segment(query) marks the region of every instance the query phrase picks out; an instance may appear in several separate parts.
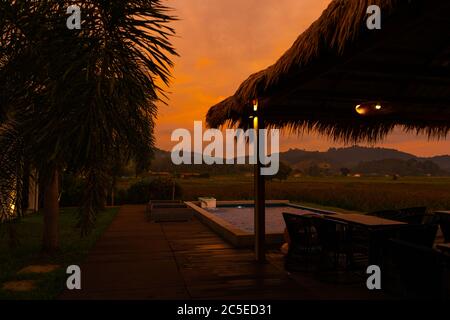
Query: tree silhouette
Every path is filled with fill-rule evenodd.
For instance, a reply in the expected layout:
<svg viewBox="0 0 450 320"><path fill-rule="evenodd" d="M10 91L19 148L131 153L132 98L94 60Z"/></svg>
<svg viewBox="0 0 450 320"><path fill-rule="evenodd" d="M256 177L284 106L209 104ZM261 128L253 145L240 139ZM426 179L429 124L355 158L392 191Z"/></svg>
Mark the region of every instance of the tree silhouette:
<svg viewBox="0 0 450 320"><path fill-rule="evenodd" d="M288 164L284 162L281 162L280 161L278 173L273 176L267 176L268 180L278 179L280 181L287 180L292 171L292 169Z"/></svg>
<svg viewBox="0 0 450 320"><path fill-rule="evenodd" d="M175 19L160 0L88 0L82 2L82 30L69 30L66 26L66 9L74 1L34 0L0 2L0 100L0 151L1 220L9 219L12 207L16 216L24 208L20 207L22 176L25 162L39 173L39 179L44 191L44 227L43 248L47 253L58 250L58 184L60 172L66 170L81 175L86 182L80 211L79 226L82 234L86 234L94 226L96 214L102 209L105 199L105 191L108 187L108 174L111 164L133 157L141 167L147 165L154 146L153 129L157 111L156 102L164 98L164 93L159 84L168 84L170 78L171 56L177 54L169 41L175 31L168 25ZM17 205L11 207L11 200Z"/></svg>
<svg viewBox="0 0 450 320"><path fill-rule="evenodd" d="M349 169L345 167L344 167L340 169L341 175L344 176L348 176L350 173L351 172L350 169Z"/></svg>

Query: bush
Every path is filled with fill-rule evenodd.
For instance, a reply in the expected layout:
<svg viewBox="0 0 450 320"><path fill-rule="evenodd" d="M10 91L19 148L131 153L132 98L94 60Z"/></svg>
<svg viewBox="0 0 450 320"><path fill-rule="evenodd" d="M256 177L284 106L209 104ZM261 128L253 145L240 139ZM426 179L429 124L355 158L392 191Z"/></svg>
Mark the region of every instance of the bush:
<svg viewBox="0 0 450 320"><path fill-rule="evenodd" d="M148 178L142 179L132 185L127 189L118 189L115 193L115 205L132 204L143 204L148 203L150 199L161 200L171 200L174 186L174 180L166 177L159 177L155 178ZM64 174L62 180L62 192L60 202L60 206L65 207L80 206L83 197L84 183L83 179L71 174ZM175 182L175 199L181 199L182 194L182 190L179 184ZM110 200L108 197L108 204Z"/></svg>
<svg viewBox="0 0 450 320"><path fill-rule="evenodd" d="M277 173L273 176L268 176L267 179L269 181L276 179L280 180L278 181L287 180L289 176L292 172L292 169L288 164L284 162L280 162L279 165L279 169Z"/></svg>
<svg viewBox="0 0 450 320"><path fill-rule="evenodd" d="M151 199L164 200L171 200L173 195L173 189L175 186L175 198L177 199L181 198L182 193L180 185L172 179L164 177L158 177L153 179L143 179L130 186L127 192L125 202L129 204L143 204L148 203Z"/></svg>

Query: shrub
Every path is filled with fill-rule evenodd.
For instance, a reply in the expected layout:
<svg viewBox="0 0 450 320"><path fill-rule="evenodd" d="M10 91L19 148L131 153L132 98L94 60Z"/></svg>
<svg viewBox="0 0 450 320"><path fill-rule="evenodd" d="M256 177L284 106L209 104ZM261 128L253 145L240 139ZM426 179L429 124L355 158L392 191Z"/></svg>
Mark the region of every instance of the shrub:
<svg viewBox="0 0 450 320"><path fill-rule="evenodd" d="M132 204L143 204L148 203L150 199L165 200L171 200L173 194L174 180L166 177L159 177L155 178L148 178L142 179L132 185L127 189L118 189L115 193L115 205ZM64 174L62 178L62 192L60 201L60 205L63 207L79 206L82 201L84 187L84 183L83 179L71 174ZM181 199L182 193L180 185L175 182L175 199Z"/></svg>
<svg viewBox="0 0 450 320"><path fill-rule="evenodd" d="M276 175L272 176L267 176L267 180L270 181L276 179L280 180L278 181L287 180L289 176L292 172L292 168L286 163L284 162L280 162L279 165L279 169Z"/></svg>
<svg viewBox="0 0 450 320"><path fill-rule="evenodd" d="M143 179L130 186L128 190L125 202L131 204L143 204L148 203L151 199L164 200L171 200L173 195L173 189L175 186L175 198L177 199L181 198L182 193L181 188L174 180L166 177L158 177L153 179Z"/></svg>

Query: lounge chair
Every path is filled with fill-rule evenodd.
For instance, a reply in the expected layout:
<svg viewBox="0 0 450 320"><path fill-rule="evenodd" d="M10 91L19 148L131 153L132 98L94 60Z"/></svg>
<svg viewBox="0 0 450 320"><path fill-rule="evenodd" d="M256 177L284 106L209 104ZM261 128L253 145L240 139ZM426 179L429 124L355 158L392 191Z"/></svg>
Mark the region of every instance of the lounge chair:
<svg viewBox="0 0 450 320"><path fill-rule="evenodd" d="M183 201L179 200L150 200L148 204L147 205L146 211L148 215L150 215L153 207L162 207L166 206L168 207L172 206L176 206L184 204Z"/></svg>
<svg viewBox="0 0 450 320"><path fill-rule="evenodd" d="M185 205L182 201L158 200L151 200L147 206L147 210L146 213L147 219L156 222L169 222L186 221L190 220L193 216L193 210Z"/></svg>

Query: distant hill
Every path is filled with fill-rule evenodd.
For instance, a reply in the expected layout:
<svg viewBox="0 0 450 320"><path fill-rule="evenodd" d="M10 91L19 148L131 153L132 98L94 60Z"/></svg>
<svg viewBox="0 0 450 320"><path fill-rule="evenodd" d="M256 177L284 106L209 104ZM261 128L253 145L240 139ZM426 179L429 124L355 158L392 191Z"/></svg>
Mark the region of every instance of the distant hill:
<svg viewBox="0 0 450 320"><path fill-rule="evenodd" d="M191 154L191 165L187 164L177 165L179 166L173 164L171 158L171 153L167 151L156 149L151 165L151 170L155 172L185 173L198 173L221 174L232 174L245 172L249 172L253 169L251 165L217 165L197 164L193 165L194 153Z"/></svg>
<svg viewBox="0 0 450 320"><path fill-rule="evenodd" d="M353 147L341 148L331 148L327 151L323 152L313 151L314 152L296 149L291 149L286 152L280 153L280 159L292 165L294 165L299 162L309 161L313 160L319 162L328 162L333 168L342 167L353 167L357 165L361 162L382 160L385 159L398 159L405 160L418 158L416 156L393 149L379 148L373 148L354 146Z"/></svg>
<svg viewBox="0 0 450 320"><path fill-rule="evenodd" d="M360 162L367 161L374 161L386 159L397 159L406 160L416 158L414 155L393 149L379 148L372 148L353 146L355 147L341 148L331 148L326 152L330 158L337 162L338 162L350 165L354 165Z"/></svg>
<svg viewBox="0 0 450 320"><path fill-rule="evenodd" d="M341 168L354 168L362 162L369 162L385 160L402 160L406 161L411 159L415 159L422 162L430 161L439 166L443 170L450 172L450 155L446 155L431 157L418 157L412 154L399 151L394 149L382 148L372 148L366 147L355 146L344 148L331 148L324 152L312 151L308 151L297 149L291 149L286 152L280 153L280 159L286 162L295 168L301 169L306 165L313 163L323 166L324 163L328 163L332 171L337 171Z"/></svg>
<svg viewBox="0 0 450 320"><path fill-rule="evenodd" d="M442 156L438 156L427 158L420 158L420 160L429 160L435 163L441 167L443 169L450 172L450 156L448 155L444 155Z"/></svg>
<svg viewBox="0 0 450 320"><path fill-rule="evenodd" d="M354 146L343 148L331 148L325 152L315 151L309 151L298 149L291 149L285 152L280 152L280 160L288 164L295 170L307 173L311 168L318 169L322 172L331 173L339 173L341 168L348 168L353 172L364 169L364 173L369 172L381 174L388 174L387 171L391 172L395 167L402 168L402 172L409 172L412 174L425 174L422 167L426 167L430 174L444 174L450 172L450 155L437 156L428 158L420 157L393 149L383 148L372 148L366 147ZM171 163L170 152L162 150L157 150L152 165L152 171L185 172L205 172L221 174L236 173L247 171L251 171L251 166L233 165L216 165L212 166L204 165L188 165L176 166ZM408 168L408 160L416 160L417 162L411 162ZM382 170L383 165L389 166L389 170L386 168ZM379 169L374 171L374 167Z"/></svg>

